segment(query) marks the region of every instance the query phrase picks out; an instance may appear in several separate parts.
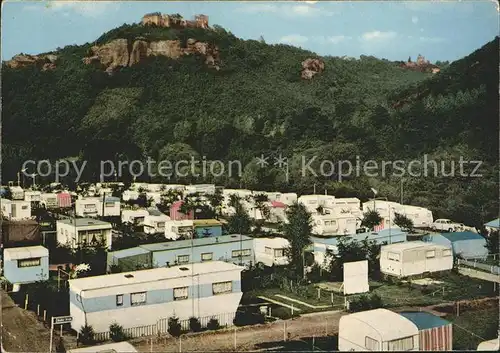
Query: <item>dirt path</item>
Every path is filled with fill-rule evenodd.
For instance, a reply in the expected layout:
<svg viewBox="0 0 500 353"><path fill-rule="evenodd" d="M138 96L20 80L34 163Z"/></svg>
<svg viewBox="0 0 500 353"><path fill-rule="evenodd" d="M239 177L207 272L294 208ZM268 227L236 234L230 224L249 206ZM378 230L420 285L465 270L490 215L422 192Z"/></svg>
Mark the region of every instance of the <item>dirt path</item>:
<svg viewBox="0 0 500 353"><path fill-rule="evenodd" d="M2 317L2 344L5 350L9 352L49 352L50 332L37 318L35 313L24 310L16 305L6 292L1 289ZM59 339L55 337L54 342L54 348Z"/></svg>
<svg viewBox="0 0 500 353"><path fill-rule="evenodd" d="M294 320L280 321L268 324L233 329L228 329L224 332L210 333L206 333L181 337L181 340L169 337L152 339L153 345L153 351L172 352L179 352L180 347L183 352L194 351L246 351L263 349L263 344L271 342L277 343L284 340L284 325L286 325L286 331L290 341L313 336L319 337L337 333L339 320L345 313L334 311L301 315L302 316ZM151 340L135 340L130 342L141 352L149 352L151 349ZM236 335L236 349L234 343L235 337Z"/></svg>

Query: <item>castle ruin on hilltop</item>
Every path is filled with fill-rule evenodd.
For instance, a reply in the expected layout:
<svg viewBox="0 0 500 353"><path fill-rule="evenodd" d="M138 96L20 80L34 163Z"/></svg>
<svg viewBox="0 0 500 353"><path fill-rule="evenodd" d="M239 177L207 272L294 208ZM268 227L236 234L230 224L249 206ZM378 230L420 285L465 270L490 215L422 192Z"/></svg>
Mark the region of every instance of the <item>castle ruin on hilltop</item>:
<svg viewBox="0 0 500 353"><path fill-rule="evenodd" d="M201 14L195 15L194 20L185 20L182 16L178 14L173 15L161 14L160 12L157 12L144 15L141 21L142 25L146 26L150 26L152 25L160 27L181 28L197 28L208 29L209 27L208 16Z"/></svg>

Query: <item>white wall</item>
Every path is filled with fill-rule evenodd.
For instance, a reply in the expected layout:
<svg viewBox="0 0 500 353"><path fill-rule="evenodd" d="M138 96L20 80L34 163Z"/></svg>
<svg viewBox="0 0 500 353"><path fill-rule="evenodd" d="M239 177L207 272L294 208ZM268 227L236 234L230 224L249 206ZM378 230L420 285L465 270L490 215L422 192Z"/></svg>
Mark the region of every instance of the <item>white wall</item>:
<svg viewBox="0 0 500 353"><path fill-rule="evenodd" d="M256 263L261 262L265 265L268 266L278 265L279 266L288 264L288 258L285 254L285 251L283 251L283 256L275 256L275 250L279 250L289 248L290 245L287 239L281 238L255 238L254 241L255 255L255 259ZM270 254L268 249L267 251L265 247L270 248Z"/></svg>
<svg viewBox="0 0 500 353"><path fill-rule="evenodd" d="M144 219L144 232L148 234L163 233L165 233L165 228L166 222L170 221L170 217L166 216L167 215L159 216L147 215Z"/></svg>
<svg viewBox="0 0 500 353"><path fill-rule="evenodd" d="M75 233L75 226L73 225L60 222L56 222L57 239L58 243L68 245L73 248L77 247L81 237L81 232L90 231L99 231L100 235L105 241L105 245L109 250L112 245L112 233L111 224L105 225L93 225L76 227L76 231L80 234L76 241L73 241L73 238L76 238Z"/></svg>

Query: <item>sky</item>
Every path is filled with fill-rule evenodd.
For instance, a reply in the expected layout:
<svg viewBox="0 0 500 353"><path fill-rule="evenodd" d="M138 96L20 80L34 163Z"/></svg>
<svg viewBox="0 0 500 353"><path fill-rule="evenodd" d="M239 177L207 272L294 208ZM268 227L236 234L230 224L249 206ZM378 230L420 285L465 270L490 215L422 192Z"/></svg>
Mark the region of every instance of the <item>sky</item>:
<svg viewBox="0 0 500 353"><path fill-rule="evenodd" d="M410 56L415 59L419 53L431 61L456 60L469 54L494 38L499 32L499 15L497 2L492 0L456 1L310 1L249 1L245 2L231 1L198 2L182 1L18 1L2 1L1 44L2 60L8 60L17 53L34 54L51 51L67 45L82 44L96 40L101 34L125 23L138 23L143 15L150 12L179 13L187 20L200 13L208 15L210 25L218 24L242 39L258 39L261 35L268 44L282 43L296 46L324 55L358 57L362 55L370 55L391 60L405 60Z"/></svg>

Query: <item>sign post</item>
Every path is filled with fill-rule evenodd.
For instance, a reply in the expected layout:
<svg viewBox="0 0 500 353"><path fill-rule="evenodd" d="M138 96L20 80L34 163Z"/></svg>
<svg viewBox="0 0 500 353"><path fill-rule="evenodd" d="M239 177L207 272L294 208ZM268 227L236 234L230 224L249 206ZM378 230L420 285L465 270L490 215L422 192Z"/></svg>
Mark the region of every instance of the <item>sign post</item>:
<svg viewBox="0 0 500 353"><path fill-rule="evenodd" d="M61 325L61 333L62 331L62 325L68 323L69 323L72 321L72 317L70 316L60 316L58 317L52 317L51 321L50 340L50 348L49 353L52 353L53 337L54 325L57 324Z"/></svg>

